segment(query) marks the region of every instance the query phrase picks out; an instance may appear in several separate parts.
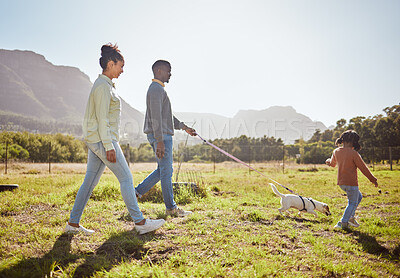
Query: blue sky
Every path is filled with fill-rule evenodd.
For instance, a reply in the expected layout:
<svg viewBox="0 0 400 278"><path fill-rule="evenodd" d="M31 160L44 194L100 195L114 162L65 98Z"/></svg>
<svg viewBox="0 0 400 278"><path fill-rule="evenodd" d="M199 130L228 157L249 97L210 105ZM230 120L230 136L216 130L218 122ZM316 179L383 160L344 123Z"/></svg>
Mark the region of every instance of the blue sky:
<svg viewBox="0 0 400 278"><path fill-rule="evenodd" d="M62 1L48 0L40 1L0 0L2 13L0 20L0 48L9 49L31 50L45 56L52 64L78 67L94 81L101 70L98 62L101 45L109 42L118 43L126 62L123 75L116 81L118 93L135 108L141 111L145 111L145 95L152 77L151 66L156 59L168 59L172 65L172 78L166 88L175 111L212 113L232 117L240 109L262 110L275 105L290 106L314 120L322 121L327 126L334 125L339 118L349 119L356 116L371 116L382 113L383 108L400 103L400 1L371 1L365 0L327 1L284 0L280 1L258 0L229 1L223 0L180 1L172 0L120 1Z"/></svg>

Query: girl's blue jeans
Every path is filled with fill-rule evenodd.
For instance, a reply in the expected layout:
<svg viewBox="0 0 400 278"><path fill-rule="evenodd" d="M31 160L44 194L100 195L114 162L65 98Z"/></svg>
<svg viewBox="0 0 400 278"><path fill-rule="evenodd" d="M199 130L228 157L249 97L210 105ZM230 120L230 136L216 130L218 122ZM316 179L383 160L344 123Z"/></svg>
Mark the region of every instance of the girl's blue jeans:
<svg viewBox="0 0 400 278"><path fill-rule="evenodd" d="M151 189L157 182L161 181L161 185L164 202L167 209L172 209L176 208L176 204L174 200L172 184L173 164L173 144L172 135L167 134L163 134L163 139L165 147L165 153L163 159L158 159L156 155L156 159L158 166L156 170L155 170L148 176L136 187L136 191L139 196L143 195ZM148 140L152 147L155 154L157 146L157 142L152 133L147 135Z"/></svg>
<svg viewBox="0 0 400 278"><path fill-rule="evenodd" d="M77 194L73 208L71 212L69 222L79 224L84 209L94 188L98 183L103 172L106 166L113 172L119 181L122 197L131 216L135 223L139 222L144 219L143 215L138 206L137 200L133 184L133 178L123 153L118 142L114 141L112 142L116 152L116 163L112 163L106 159L106 152L103 146L102 142L94 143L87 143L88 149L87 169L83 184L81 186Z"/></svg>
<svg viewBox="0 0 400 278"><path fill-rule="evenodd" d="M341 220L342 223L348 223L349 219L353 217L358 206L362 199L362 195L360 191L359 192L359 187L357 186L340 185L341 189L346 192L348 200L348 204L344 212L343 216Z"/></svg>

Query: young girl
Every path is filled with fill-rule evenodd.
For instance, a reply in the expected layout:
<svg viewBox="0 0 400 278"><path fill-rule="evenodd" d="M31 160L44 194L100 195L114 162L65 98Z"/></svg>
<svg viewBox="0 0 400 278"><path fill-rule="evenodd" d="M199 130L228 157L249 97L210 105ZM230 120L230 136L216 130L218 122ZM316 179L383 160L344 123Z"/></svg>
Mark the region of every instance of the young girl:
<svg viewBox="0 0 400 278"><path fill-rule="evenodd" d="M326 160L326 165L334 167L337 163L338 167L338 179L337 183L341 188L341 189L347 193L348 203L341 220L335 226L335 228L341 228L345 229L349 227L349 225L355 227L360 227L355 218L355 212L362 199L362 193L359 191L357 175L357 167L376 187L378 186L377 179L370 171L358 152L361 148L359 142L359 135L353 130L348 130L343 133L340 138L337 139L335 144L338 146L343 143L343 146L336 148L333 152L332 157Z"/></svg>

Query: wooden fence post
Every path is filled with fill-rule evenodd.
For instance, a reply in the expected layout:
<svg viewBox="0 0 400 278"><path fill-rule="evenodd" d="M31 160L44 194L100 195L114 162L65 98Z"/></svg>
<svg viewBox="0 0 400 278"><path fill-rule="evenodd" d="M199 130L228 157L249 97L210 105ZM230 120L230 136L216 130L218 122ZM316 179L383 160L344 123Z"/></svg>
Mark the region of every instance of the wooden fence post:
<svg viewBox="0 0 400 278"><path fill-rule="evenodd" d="M49 173L51 173L51 142L49 142L48 153L48 157L49 169Z"/></svg>
<svg viewBox="0 0 400 278"><path fill-rule="evenodd" d="M127 158L128 168L130 165L130 145L128 142L127 147Z"/></svg>
<svg viewBox="0 0 400 278"><path fill-rule="evenodd" d="M392 167L392 149L390 145L389 147L389 156L390 168L391 172L393 170Z"/></svg>
<svg viewBox="0 0 400 278"><path fill-rule="evenodd" d="M213 153L213 172L215 175L216 171L216 155L214 154L214 150Z"/></svg>
<svg viewBox="0 0 400 278"><path fill-rule="evenodd" d="M250 167L251 161L251 146L249 143L249 165ZM249 176L251 173L251 169L249 168Z"/></svg>
<svg viewBox="0 0 400 278"><path fill-rule="evenodd" d="M7 174L8 159L8 140L6 140L6 146L5 161L5 174Z"/></svg>
<svg viewBox="0 0 400 278"><path fill-rule="evenodd" d="M285 153L284 144L282 147L283 151L283 155L282 162L283 160L282 167L283 173L284 175L285 169Z"/></svg>
<svg viewBox="0 0 400 278"><path fill-rule="evenodd" d="M373 165L373 171L375 171L375 147L373 147L373 159L372 157Z"/></svg>

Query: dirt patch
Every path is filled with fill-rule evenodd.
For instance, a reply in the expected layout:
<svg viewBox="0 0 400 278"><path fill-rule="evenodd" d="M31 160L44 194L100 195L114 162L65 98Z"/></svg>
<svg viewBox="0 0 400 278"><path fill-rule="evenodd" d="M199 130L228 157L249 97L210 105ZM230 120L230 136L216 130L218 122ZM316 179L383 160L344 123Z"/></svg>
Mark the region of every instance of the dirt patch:
<svg viewBox="0 0 400 278"><path fill-rule="evenodd" d="M147 253L146 258L149 262L154 263L154 264L161 263L166 260L174 254L180 251L182 249L175 247L177 246L172 246L162 249L148 249Z"/></svg>
<svg viewBox="0 0 400 278"><path fill-rule="evenodd" d="M217 191L219 192L214 191L211 193L215 196L225 196L223 195L237 196L237 193L236 193L232 191Z"/></svg>
<svg viewBox="0 0 400 278"><path fill-rule="evenodd" d="M37 203L39 204L32 205L26 208L22 211L5 211L1 213L1 216L9 217L13 217L17 221L24 224L30 224L40 221L38 220L46 219L47 221L54 216L61 214L59 213L64 213L64 211L59 209L56 205L54 205L43 203ZM46 212L46 214L41 215L42 212Z"/></svg>

